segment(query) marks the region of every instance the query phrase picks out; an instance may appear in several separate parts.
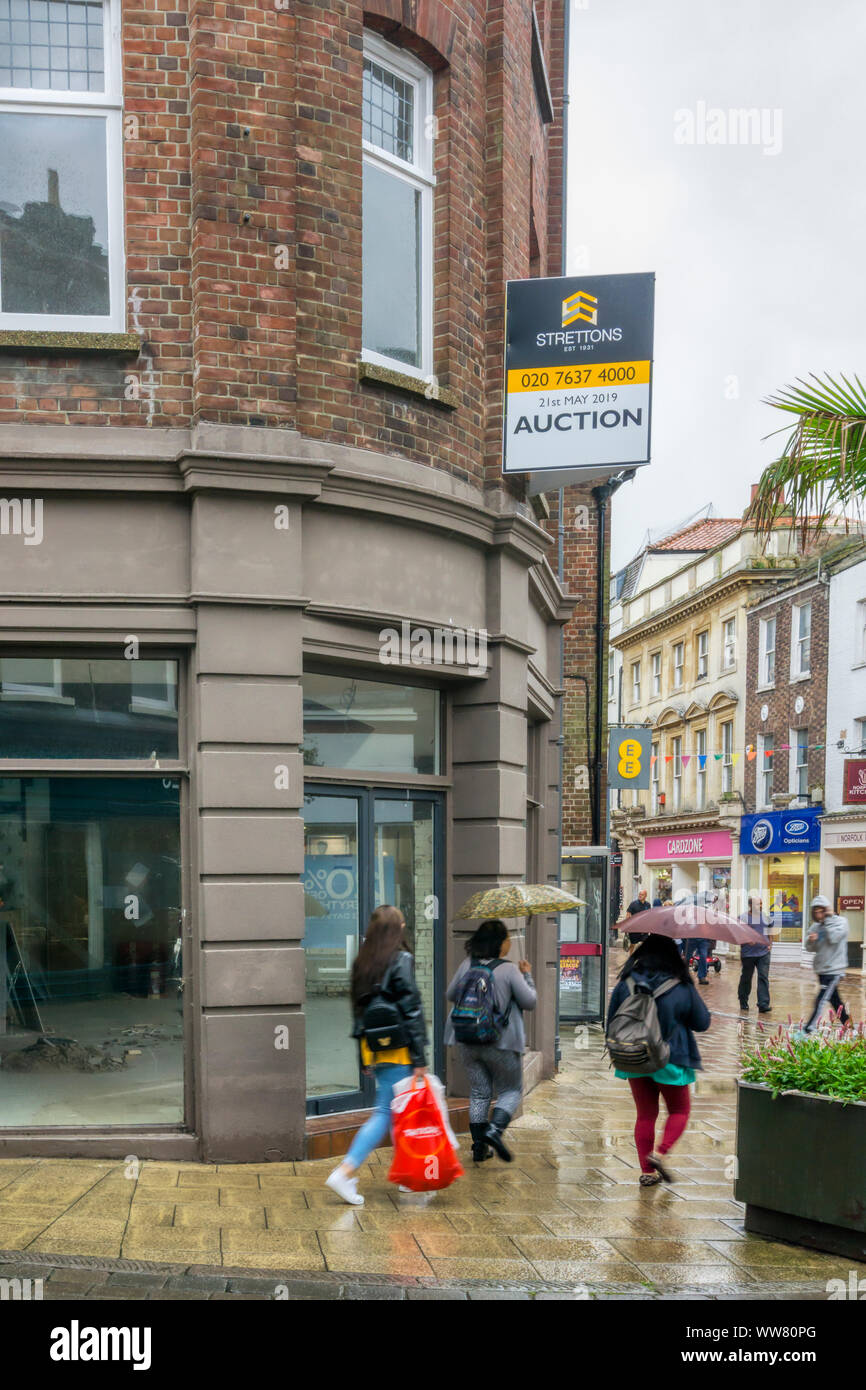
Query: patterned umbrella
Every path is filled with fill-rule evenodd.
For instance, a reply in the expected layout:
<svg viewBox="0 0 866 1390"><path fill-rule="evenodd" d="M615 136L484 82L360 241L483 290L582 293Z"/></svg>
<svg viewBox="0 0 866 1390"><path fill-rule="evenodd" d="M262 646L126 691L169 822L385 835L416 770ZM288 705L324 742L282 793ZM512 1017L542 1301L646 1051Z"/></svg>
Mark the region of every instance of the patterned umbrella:
<svg viewBox="0 0 866 1390"><path fill-rule="evenodd" d="M455 920L527 917L567 911L585 905L584 901L561 889L547 884L512 884L476 893L467 901L456 915Z"/></svg>

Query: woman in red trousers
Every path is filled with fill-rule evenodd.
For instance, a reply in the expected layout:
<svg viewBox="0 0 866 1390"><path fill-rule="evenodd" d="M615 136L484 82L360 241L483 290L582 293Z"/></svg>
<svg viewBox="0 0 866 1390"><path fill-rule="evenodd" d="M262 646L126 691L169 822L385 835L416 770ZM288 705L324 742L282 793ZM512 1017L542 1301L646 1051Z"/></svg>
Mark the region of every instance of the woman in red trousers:
<svg viewBox="0 0 866 1390"><path fill-rule="evenodd" d="M652 992L673 978L677 983L656 999L656 1006L662 1034L670 1049L668 1064L648 1076L636 1076L616 1068L615 1076L629 1081L636 1107L635 1141L641 1169L640 1185L646 1187L673 1180L666 1157L687 1126L690 1110L690 1085L695 1081L695 1070L701 1069L701 1058L693 1033L706 1031L710 1025L710 1014L692 983L689 970L673 940L651 934L626 961L610 1000L609 1019L629 994L627 982L630 977L636 985ZM667 1115L661 1140L656 1144L656 1129L660 1098L664 1099Z"/></svg>

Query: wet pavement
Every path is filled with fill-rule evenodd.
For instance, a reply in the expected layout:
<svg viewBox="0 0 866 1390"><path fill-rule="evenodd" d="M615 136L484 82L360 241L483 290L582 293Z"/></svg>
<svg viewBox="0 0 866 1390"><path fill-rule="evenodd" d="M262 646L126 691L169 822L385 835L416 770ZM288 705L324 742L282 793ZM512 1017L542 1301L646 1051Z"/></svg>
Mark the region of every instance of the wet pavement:
<svg viewBox="0 0 866 1390"><path fill-rule="evenodd" d="M401 1195L386 1182L390 1150L376 1150L360 1175L366 1206L349 1209L322 1184L334 1160L282 1164L226 1165L98 1160L0 1160L0 1278L41 1278L43 1297L70 1299L386 1299L675 1298L826 1299L828 1279L847 1279L853 1263L746 1234L732 1188L735 1129L735 1078L740 1050L759 1037L757 1013L740 1015L736 995L737 966L733 961L702 991L714 1016L711 1031L700 1039L705 1069L695 1088L691 1124L674 1152L675 1181L669 1186L639 1189L630 1092L607 1068L598 1027L563 1030L561 1072L535 1089L510 1131L514 1163L489 1161L431 1199ZM772 970L773 1013L761 1021L766 1028L807 1013L814 993L811 971L785 963ZM851 973L845 993L856 1019L864 1015L863 977ZM768 1163L772 1161L772 1133L767 1134Z"/></svg>

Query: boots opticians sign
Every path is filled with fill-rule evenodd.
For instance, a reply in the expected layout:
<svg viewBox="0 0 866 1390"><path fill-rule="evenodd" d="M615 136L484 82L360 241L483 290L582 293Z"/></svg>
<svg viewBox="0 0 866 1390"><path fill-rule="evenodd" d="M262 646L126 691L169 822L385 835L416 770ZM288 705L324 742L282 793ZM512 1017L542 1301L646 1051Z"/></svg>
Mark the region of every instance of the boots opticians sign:
<svg viewBox="0 0 866 1390"><path fill-rule="evenodd" d="M649 462L654 296L654 274L551 278L510 282L506 288L506 340L503 472L518 473L644 465Z"/></svg>

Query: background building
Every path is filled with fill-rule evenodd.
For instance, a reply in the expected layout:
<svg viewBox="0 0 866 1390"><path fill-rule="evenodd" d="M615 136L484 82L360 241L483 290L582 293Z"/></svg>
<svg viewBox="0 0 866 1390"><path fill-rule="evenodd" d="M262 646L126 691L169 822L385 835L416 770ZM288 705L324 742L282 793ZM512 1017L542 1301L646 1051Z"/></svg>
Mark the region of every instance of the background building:
<svg viewBox="0 0 866 1390"><path fill-rule="evenodd" d="M785 532L771 537L766 554L739 519L704 518L667 538L635 563L635 572L623 590L621 626L612 643L622 662L622 721L653 728L651 790L623 792L612 814L612 832L623 855L623 904L644 887L652 898L710 887L727 899L731 891L742 887L739 857L740 821L744 808L747 670L746 657L746 606L750 600L785 581L788 568L796 563L796 538Z"/></svg>
<svg viewBox="0 0 866 1390"><path fill-rule="evenodd" d="M495 0L465 8L438 0L335 0L229 9L212 2L122 10L118 0L68 8L63 36L29 13L0 91L0 432L6 505L0 517L0 854L2 1151L291 1159L304 1153L312 1114L321 1151L339 1148L369 1097L348 1032L348 971L369 911L382 898L401 905L413 936L438 1069L445 979L460 958L467 928L449 925L466 895L496 881L560 877L561 631L573 608L564 591L580 579L581 603L598 615L599 497L568 490L564 515L584 506L589 523L560 537L559 509L500 476L503 284L562 270L565 7L561 0ZM541 997L530 1027L533 1075L554 1068L558 963L556 922L536 921L526 940ZM600 697L583 611L570 657ZM568 844L589 842L585 791L568 808ZM56 1038L77 1068L54 1068Z"/></svg>
<svg viewBox="0 0 866 1390"><path fill-rule="evenodd" d="M820 888L847 918L850 926L849 955L851 966L863 966L864 901L866 894L866 558L862 545L856 545L828 567L829 601L825 759L823 786L824 813L821 820Z"/></svg>

